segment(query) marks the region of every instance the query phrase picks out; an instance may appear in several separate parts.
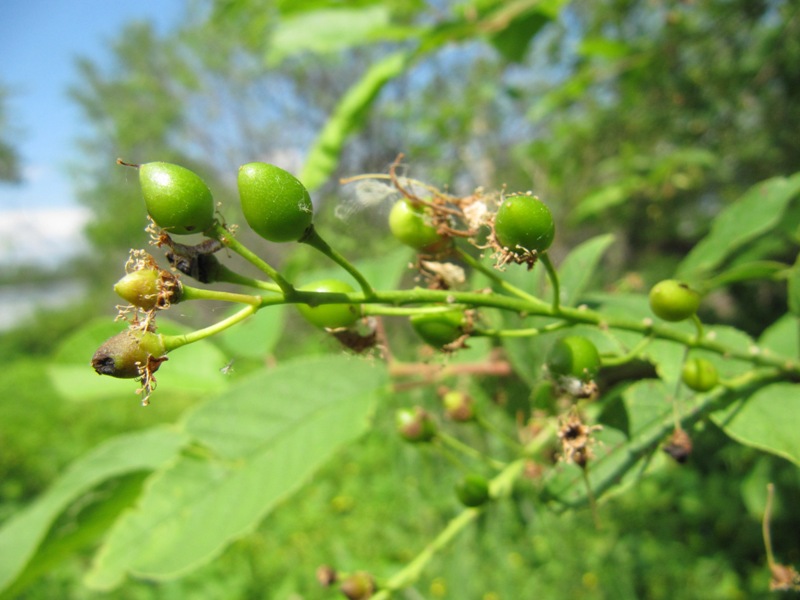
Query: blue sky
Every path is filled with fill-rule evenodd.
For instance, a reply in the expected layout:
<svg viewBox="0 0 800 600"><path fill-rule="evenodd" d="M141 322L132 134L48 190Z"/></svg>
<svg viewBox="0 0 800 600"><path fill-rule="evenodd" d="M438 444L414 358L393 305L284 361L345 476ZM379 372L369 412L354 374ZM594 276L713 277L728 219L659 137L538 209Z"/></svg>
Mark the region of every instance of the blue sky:
<svg viewBox="0 0 800 600"><path fill-rule="evenodd" d="M81 129L85 125L76 106L69 100L66 91L76 78L75 60L77 56L102 57L109 40L130 20L152 21L160 32L168 31L176 24L184 8L184 0L136 0L129 2L107 0L1 0L0 9L0 82L12 91L7 113L14 128L13 140L21 155L24 181L21 185L0 184L0 265L29 260L38 261L37 254L45 242L49 247L48 255L65 257L73 246L80 246L80 229L87 216L78 204L64 171Z"/></svg>

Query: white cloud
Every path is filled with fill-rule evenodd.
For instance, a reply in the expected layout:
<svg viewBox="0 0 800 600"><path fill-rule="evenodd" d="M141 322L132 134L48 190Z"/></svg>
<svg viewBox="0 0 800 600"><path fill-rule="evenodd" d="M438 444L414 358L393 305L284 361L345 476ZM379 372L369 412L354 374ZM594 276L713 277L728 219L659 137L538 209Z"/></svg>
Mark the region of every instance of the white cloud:
<svg viewBox="0 0 800 600"><path fill-rule="evenodd" d="M84 207L66 207L64 208L22 208L0 211L0 267L24 264L32 264L52 267L86 250L88 246L82 231L90 217L90 212Z"/></svg>

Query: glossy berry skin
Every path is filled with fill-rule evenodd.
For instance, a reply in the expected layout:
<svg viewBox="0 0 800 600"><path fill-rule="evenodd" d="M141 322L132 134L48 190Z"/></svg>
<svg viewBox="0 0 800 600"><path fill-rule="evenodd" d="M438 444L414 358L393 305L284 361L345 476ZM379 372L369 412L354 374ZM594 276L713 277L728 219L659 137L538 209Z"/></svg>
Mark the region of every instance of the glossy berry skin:
<svg viewBox="0 0 800 600"><path fill-rule="evenodd" d="M549 208L537 198L533 196L522 195L505 198L496 213L494 225L495 236L499 244L513 252L521 248L533 252L542 252L548 249L554 240L555 228L553 217Z"/></svg>
<svg viewBox="0 0 800 600"><path fill-rule="evenodd" d="M403 198L395 203L389 215L389 227L394 237L400 242L417 250L433 251L446 243L446 240L439 235L436 228L430 223L430 217L426 214L423 206L414 204L407 199Z"/></svg>
<svg viewBox="0 0 800 600"><path fill-rule="evenodd" d="M464 314L462 310L456 309L450 311L435 313L425 313L413 315L409 319L412 327L419 337L428 344L437 348L441 348L456 341L464 332Z"/></svg>
<svg viewBox="0 0 800 600"><path fill-rule="evenodd" d="M462 504L468 507L476 507L481 506L490 500L490 493L488 481L481 475L472 473L467 475L460 481L456 485L456 494Z"/></svg>
<svg viewBox="0 0 800 600"><path fill-rule="evenodd" d="M595 380L601 365L601 358L593 342L587 338L580 336L569 336L560 339L554 346L550 354L548 365L551 373L557 377L573 377L585 382Z"/></svg>
<svg viewBox="0 0 800 600"><path fill-rule="evenodd" d="M361 316L360 306L355 304L324 304L313 307L307 304L297 304L297 309L308 322L317 327L325 329L336 329L350 326L356 322ZM299 287L299 291L308 291L332 293L350 293L355 291L349 284L335 279L328 279Z"/></svg>
<svg viewBox="0 0 800 600"><path fill-rule="evenodd" d="M650 306L654 314L665 321L676 322L687 319L695 315L700 303L700 295L685 283L675 280L663 280L655 285L650 291L649 300Z"/></svg>
<svg viewBox="0 0 800 600"><path fill-rule="evenodd" d="M182 235L202 232L210 228L214 223L214 202L211 192L205 182L193 172L178 165L162 162L152 162L139 165L140 185L149 215L157 225L169 233Z"/></svg>
<svg viewBox="0 0 800 600"><path fill-rule="evenodd" d="M682 381L691 389L698 392L706 392L716 387L719 382L719 375L714 365L708 360L701 358L691 358L685 362L682 371Z"/></svg>
<svg viewBox="0 0 800 600"><path fill-rule="evenodd" d="M276 166L260 162L252 162L240 167L238 175L238 186L243 213L250 227L265 239L274 242L298 241L312 224L313 207L308 191L302 183L290 173Z"/></svg>

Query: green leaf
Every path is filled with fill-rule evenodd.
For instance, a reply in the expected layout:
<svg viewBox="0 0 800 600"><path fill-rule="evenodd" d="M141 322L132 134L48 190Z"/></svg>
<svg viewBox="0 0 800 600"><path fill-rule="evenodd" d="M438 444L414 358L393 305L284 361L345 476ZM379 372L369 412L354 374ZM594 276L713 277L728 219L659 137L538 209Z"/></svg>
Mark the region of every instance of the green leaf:
<svg viewBox="0 0 800 600"><path fill-rule="evenodd" d="M795 263L788 273L787 289L788 299L787 299L789 311L796 316L800 316L800 254L795 262Z"/></svg>
<svg viewBox="0 0 800 600"><path fill-rule="evenodd" d="M644 178L636 176L630 176L622 181L611 184L597 190L581 200L570 215L570 222L577 223L603 212L610 208L621 204L629 200L636 190L640 189L645 182Z"/></svg>
<svg viewBox="0 0 800 600"><path fill-rule="evenodd" d="M150 479L140 504L118 521L98 555L86 583L96 589L110 589L120 584L127 573L151 579L165 579L179 576L207 562L220 553L227 544L251 531L265 515L299 488L340 447L365 432L373 407L387 380L385 368L351 357L328 355L292 361L247 379L188 415L184 427L196 442L199 451L183 457Z"/></svg>
<svg viewBox="0 0 800 600"><path fill-rule="evenodd" d="M702 283L702 291L706 293L711 290L720 287L733 283L757 279L775 279L779 275L787 270L787 265L774 261L753 261L735 265L720 273L709 280Z"/></svg>
<svg viewBox="0 0 800 600"><path fill-rule="evenodd" d="M233 357L260 359L272 352L279 340L284 328L285 307L280 305L265 308L233 327L227 329L220 334L218 340L221 346ZM235 306L225 313L225 318L241 310L241 306Z"/></svg>
<svg viewBox="0 0 800 600"><path fill-rule="evenodd" d="M614 240L614 236L610 234L604 234L586 241L574 248L561 264L558 269L561 292L561 301L564 306L575 306L589 283L594 272L604 253Z"/></svg>
<svg viewBox="0 0 800 600"><path fill-rule="evenodd" d="M174 456L188 437L177 431L164 428L154 428L149 430L116 437L103 444L72 464L52 485L44 494L4 524L0 530L0 589L4 589L14 580L28 562L57 516L75 500L103 481L131 472L156 469Z"/></svg>
<svg viewBox="0 0 800 600"><path fill-rule="evenodd" d="M93 354L105 340L121 331L125 327L106 319L98 319L88 323L61 344L47 370L48 375L57 391L66 399L73 401L91 401L118 397L135 398L136 382L117 379L96 374L90 364ZM205 340L182 347L169 355L169 360L162 365L157 374L159 388L174 393L206 395L222 389L228 382L219 370L230 360L210 342ZM165 320L159 320L159 332L174 335L188 332L187 328Z"/></svg>
<svg viewBox="0 0 800 600"><path fill-rule="evenodd" d="M800 435L800 388L794 383L776 383L760 389L750 397L738 400L724 410L714 413L711 418L731 437L739 442L782 457L800 466Z"/></svg>
<svg viewBox="0 0 800 600"><path fill-rule="evenodd" d="M796 358L800 357L800 323L797 317L791 314L786 314L766 329L762 334L759 340L759 344L762 350L770 352L790 358Z"/></svg>
<svg viewBox="0 0 800 600"><path fill-rule="evenodd" d="M401 74L412 62L417 53L410 51L399 51L385 57L374 64L357 83L350 88L341 100L312 147L302 172L299 178L308 189L315 189L324 183L335 169L344 144L348 137L360 128L365 119L367 110L387 82Z"/></svg>
<svg viewBox="0 0 800 600"><path fill-rule="evenodd" d="M788 204L800 191L800 172L788 178L778 177L761 182L748 190L743 196L720 213L714 221L710 233L694 247L681 264L677 273L678 278L697 281L716 268L735 252L754 239L767 233L779 224Z"/></svg>
<svg viewBox="0 0 800 600"><path fill-rule="evenodd" d="M417 28L396 26L391 24L389 7L382 5L374 5L360 8L342 7L322 9L299 13L283 18L274 32L271 40L266 62L273 66L290 56L304 52L311 52L319 54L329 53L343 50L349 47L369 44L379 40L384 41L405 39L418 32Z"/></svg>

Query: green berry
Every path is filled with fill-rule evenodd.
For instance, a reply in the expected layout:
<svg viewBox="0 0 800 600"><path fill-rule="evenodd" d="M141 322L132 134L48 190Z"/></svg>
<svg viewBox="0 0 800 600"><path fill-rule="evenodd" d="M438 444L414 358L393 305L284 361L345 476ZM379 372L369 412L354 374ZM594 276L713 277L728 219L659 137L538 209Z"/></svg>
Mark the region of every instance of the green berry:
<svg viewBox="0 0 800 600"><path fill-rule="evenodd" d="M695 315L700 303L700 295L685 283L674 280L665 280L656 284L651 290L649 296L650 307L655 315L666 321L675 322L687 319Z"/></svg>
<svg viewBox="0 0 800 600"><path fill-rule="evenodd" d="M176 303L180 300L181 292L181 285L178 279L170 273L156 268L144 268L127 274L114 285L113 289L121 298L133 305L146 310L151 310L157 307L164 307L169 304Z"/></svg>
<svg viewBox="0 0 800 600"><path fill-rule="evenodd" d="M435 251L445 245L447 240L438 233L436 228L431 222L430 215L423 205L415 204L404 198L395 203L389 215L389 227L394 237L400 242L417 250L428 251Z"/></svg>
<svg viewBox="0 0 800 600"><path fill-rule="evenodd" d="M240 167L238 175L238 185L243 213L250 227L262 237L273 242L283 242L298 241L312 224L313 206L308 192L304 185L290 173L276 166L260 162L252 162Z"/></svg>
<svg viewBox="0 0 800 600"><path fill-rule="evenodd" d="M698 392L706 392L716 387L719 381L719 376L716 367L708 360L701 358L691 358L685 362L682 371L682 381L691 389Z"/></svg>
<svg viewBox="0 0 800 600"><path fill-rule="evenodd" d="M121 378L135 378L141 375L141 368L146 366L150 357L161 358L167 353L161 335L148 331L128 329L108 339L95 353L90 363L98 374Z"/></svg>
<svg viewBox="0 0 800 600"><path fill-rule="evenodd" d="M412 409L402 409L397 411L395 420L397 430L405 440L414 443L430 442L436 435L438 428L435 422L428 412L418 406Z"/></svg>
<svg viewBox="0 0 800 600"><path fill-rule="evenodd" d="M172 234L181 234L202 233L214 224L214 202L211 192L205 182L193 172L178 165L162 162L152 162L139 165L140 185L149 215L157 225Z"/></svg>
<svg viewBox="0 0 800 600"><path fill-rule="evenodd" d="M555 377L573 377L585 382L594 380L598 374L601 364L600 356L593 342L583 336L568 336L558 340L551 351L548 363L550 371Z"/></svg>
<svg viewBox="0 0 800 600"><path fill-rule="evenodd" d="M477 507L482 505L490 500L490 493L488 481L481 475L472 473L467 475L460 481L456 485L456 493L461 503L468 507Z"/></svg>
<svg viewBox="0 0 800 600"><path fill-rule="evenodd" d="M522 249L533 252L542 252L548 249L553 241L555 233L555 227L552 214L548 207L535 196L521 195L505 198L496 213L494 224L494 233L499 244L513 252Z"/></svg>
<svg viewBox="0 0 800 600"><path fill-rule="evenodd" d="M346 303L340 304L323 304L313 307L307 304L298 304L297 308L303 317L314 326L326 329L335 329L348 327L356 322L361 316L361 310L359 305ZM299 287L299 291L308 291L330 293L350 293L355 291L349 284L335 279L327 279Z"/></svg>
<svg viewBox="0 0 800 600"><path fill-rule="evenodd" d="M360 571L350 575L343 580L340 589L341 593L349 600L366 600L374 595L376 588L373 577L368 573Z"/></svg>
<svg viewBox="0 0 800 600"><path fill-rule="evenodd" d="M474 400L471 396L461 391L455 390L449 390L443 395L442 400L445 410L445 414L452 420L456 422L464 422L471 421L475 416Z"/></svg>
<svg viewBox="0 0 800 600"><path fill-rule="evenodd" d="M428 344L437 348L441 348L454 342L464 334L464 328L465 320L463 311L459 309L454 309L446 312L430 313L422 313L413 315L409 318L412 327L419 337Z"/></svg>

